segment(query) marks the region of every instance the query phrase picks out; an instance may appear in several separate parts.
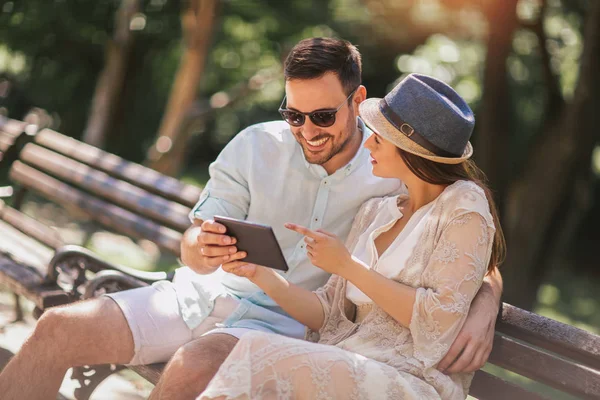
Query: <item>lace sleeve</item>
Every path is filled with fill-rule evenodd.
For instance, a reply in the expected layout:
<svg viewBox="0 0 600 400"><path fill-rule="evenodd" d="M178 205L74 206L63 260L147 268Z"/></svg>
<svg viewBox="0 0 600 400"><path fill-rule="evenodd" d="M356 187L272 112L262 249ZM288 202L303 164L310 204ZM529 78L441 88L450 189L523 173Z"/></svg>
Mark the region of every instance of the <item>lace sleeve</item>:
<svg viewBox="0 0 600 400"><path fill-rule="evenodd" d="M422 287L418 288L414 305L410 328L414 344L414 356L425 364L425 367L434 367L446 353L460 331L468 312L471 302L481 285L489 262L494 232L494 225L477 212L470 212L455 218L445 227L422 275Z"/></svg>

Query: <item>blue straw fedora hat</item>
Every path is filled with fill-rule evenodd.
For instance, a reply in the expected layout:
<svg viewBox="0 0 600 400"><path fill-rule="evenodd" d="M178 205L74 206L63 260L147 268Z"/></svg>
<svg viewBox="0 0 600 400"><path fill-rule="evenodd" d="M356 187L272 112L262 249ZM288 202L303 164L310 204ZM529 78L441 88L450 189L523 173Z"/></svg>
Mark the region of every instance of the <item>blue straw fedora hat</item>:
<svg viewBox="0 0 600 400"><path fill-rule="evenodd" d="M475 121L473 112L461 96L447 84L435 78L419 74L410 74L382 99L376 98L367 99L359 105L360 116L369 128L401 149L416 155L439 163L456 164L463 162L472 156L473 148L469 140L473 131Z"/></svg>

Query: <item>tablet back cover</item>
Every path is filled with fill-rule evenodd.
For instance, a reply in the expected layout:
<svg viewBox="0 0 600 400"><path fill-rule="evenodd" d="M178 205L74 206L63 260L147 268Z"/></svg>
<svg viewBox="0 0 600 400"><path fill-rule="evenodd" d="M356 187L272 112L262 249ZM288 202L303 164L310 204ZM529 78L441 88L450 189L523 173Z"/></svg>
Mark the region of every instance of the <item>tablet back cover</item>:
<svg viewBox="0 0 600 400"><path fill-rule="evenodd" d="M271 227L263 225L222 217L215 216L215 221L224 225L227 229L226 235L235 237L237 240L236 246L239 251L245 251L248 256L241 261L265 266L271 268L286 271L289 269L278 242Z"/></svg>

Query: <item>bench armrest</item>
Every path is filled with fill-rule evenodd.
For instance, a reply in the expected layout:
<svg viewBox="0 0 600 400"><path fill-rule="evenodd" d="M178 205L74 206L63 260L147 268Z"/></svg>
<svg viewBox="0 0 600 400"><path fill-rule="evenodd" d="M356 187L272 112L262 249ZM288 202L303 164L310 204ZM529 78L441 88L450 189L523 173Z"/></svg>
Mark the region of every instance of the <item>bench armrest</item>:
<svg viewBox="0 0 600 400"><path fill-rule="evenodd" d="M83 247L75 245L66 245L56 250L55 254L48 265L48 278L55 283L58 277L58 268L60 264L73 262L82 263L80 267L96 273L106 270L112 270L117 271L149 284L162 280L172 281L174 276L174 270L168 273L164 272L151 272L141 271L125 266L109 262L98 257L98 255Z"/></svg>

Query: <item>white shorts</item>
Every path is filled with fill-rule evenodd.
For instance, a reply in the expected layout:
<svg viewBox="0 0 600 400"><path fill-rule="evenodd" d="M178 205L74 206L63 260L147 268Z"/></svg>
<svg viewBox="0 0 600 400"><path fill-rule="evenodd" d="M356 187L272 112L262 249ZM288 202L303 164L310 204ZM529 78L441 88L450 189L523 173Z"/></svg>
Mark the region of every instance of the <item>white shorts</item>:
<svg viewBox="0 0 600 400"><path fill-rule="evenodd" d="M114 293L106 294L119 305L130 327L133 337L135 352L129 365L142 365L168 361L180 347L206 334L217 333L226 333L239 338L245 333L253 330L245 328L217 328L216 324L220 324L235 311L241 301L231 296L222 296L216 299L214 307L211 313L199 326L192 330L186 325L181 315L173 283L166 281L161 281L150 286Z"/></svg>

